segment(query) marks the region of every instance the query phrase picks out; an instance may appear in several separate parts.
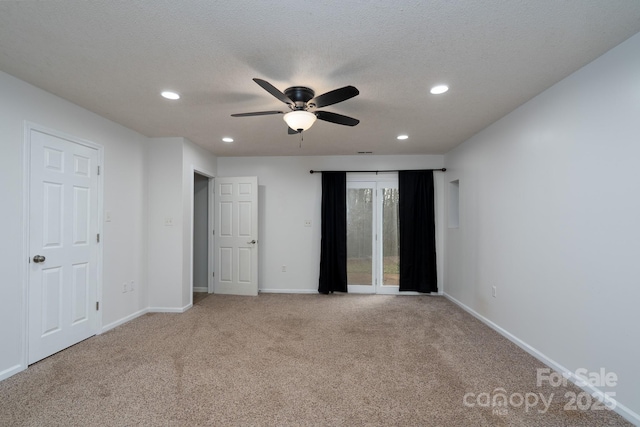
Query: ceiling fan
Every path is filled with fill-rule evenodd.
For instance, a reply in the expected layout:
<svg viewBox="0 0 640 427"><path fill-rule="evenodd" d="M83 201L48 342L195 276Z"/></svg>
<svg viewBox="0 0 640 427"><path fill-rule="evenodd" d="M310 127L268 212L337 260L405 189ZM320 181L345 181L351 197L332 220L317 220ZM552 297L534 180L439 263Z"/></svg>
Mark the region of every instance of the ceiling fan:
<svg viewBox="0 0 640 427"><path fill-rule="evenodd" d="M338 103L359 95L358 89L352 86L346 86L323 94L316 97L314 91L308 87L298 86L289 87L282 92L265 80L254 78L253 80L264 89L279 100L288 105L291 111L267 111L233 114L232 117L241 117L280 114L284 114L284 121L288 124L288 134L296 134L308 130L317 119L341 125L354 126L358 124L359 120L339 114L326 111L318 111L314 109Z"/></svg>

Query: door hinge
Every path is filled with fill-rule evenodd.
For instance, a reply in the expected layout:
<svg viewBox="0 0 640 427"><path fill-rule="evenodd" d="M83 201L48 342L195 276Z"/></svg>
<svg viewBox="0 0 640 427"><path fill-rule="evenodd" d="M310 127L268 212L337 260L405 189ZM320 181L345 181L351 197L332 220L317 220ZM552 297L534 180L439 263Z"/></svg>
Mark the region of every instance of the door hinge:
<svg viewBox="0 0 640 427"><path fill-rule="evenodd" d="M99 303L97 300L96 305L96 311L99 311Z"/></svg>
<svg viewBox="0 0 640 427"><path fill-rule="evenodd" d="M101 173L100 166L97 166L97 175L101 175L99 174Z"/></svg>
<svg viewBox="0 0 640 427"><path fill-rule="evenodd" d="M97 237L97 241L99 244L100 240L100 235L98 232Z"/></svg>
<svg viewBox="0 0 640 427"><path fill-rule="evenodd" d="M213 272L212 275L212 277L215 277L215 272Z"/></svg>
<svg viewBox="0 0 640 427"><path fill-rule="evenodd" d="M212 234L215 235L215 230L212 230Z"/></svg>

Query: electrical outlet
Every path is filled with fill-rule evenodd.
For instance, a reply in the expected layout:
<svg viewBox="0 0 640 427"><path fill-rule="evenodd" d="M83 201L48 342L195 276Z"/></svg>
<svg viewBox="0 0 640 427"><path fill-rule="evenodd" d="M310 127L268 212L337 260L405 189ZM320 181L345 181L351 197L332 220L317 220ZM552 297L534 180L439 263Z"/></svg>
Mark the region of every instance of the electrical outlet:
<svg viewBox="0 0 640 427"><path fill-rule="evenodd" d="M126 282L124 283L123 284L122 292L125 293L127 292L127 288L128 284Z"/></svg>
<svg viewBox="0 0 640 427"><path fill-rule="evenodd" d="M106 211L105 214L105 222L111 222L112 220L112 216L111 211Z"/></svg>
<svg viewBox="0 0 640 427"><path fill-rule="evenodd" d="M312 221L310 220L305 220L304 225L306 227L311 227Z"/></svg>
<svg viewBox="0 0 640 427"><path fill-rule="evenodd" d="M130 289L130 291L134 291L134 281L130 281L129 291Z"/></svg>
<svg viewBox="0 0 640 427"><path fill-rule="evenodd" d="M165 226L172 226L174 225L173 218L171 217L166 217L164 223Z"/></svg>
<svg viewBox="0 0 640 427"><path fill-rule="evenodd" d="M496 286L492 286L492 295L495 299L496 297L496 295L497 291Z"/></svg>
<svg viewBox="0 0 640 427"><path fill-rule="evenodd" d="M282 265L281 271L284 272L288 271L287 270L287 266L286 265Z"/></svg>

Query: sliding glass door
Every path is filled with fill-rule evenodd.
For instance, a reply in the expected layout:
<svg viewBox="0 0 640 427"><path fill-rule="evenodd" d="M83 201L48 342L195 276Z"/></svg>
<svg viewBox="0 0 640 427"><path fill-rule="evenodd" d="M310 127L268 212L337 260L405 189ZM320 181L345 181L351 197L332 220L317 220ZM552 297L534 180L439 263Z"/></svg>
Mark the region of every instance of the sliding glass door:
<svg viewBox="0 0 640 427"><path fill-rule="evenodd" d="M386 177L387 181L366 181L348 180L347 185L347 273L349 292L362 293L398 293L399 280L398 202L398 192L397 179Z"/></svg>
<svg viewBox="0 0 640 427"><path fill-rule="evenodd" d="M375 243L375 236L373 230L375 207L375 188L371 187L371 183L363 182L347 182L347 280L349 292L358 292L371 293L375 292L374 286L374 269L373 254Z"/></svg>

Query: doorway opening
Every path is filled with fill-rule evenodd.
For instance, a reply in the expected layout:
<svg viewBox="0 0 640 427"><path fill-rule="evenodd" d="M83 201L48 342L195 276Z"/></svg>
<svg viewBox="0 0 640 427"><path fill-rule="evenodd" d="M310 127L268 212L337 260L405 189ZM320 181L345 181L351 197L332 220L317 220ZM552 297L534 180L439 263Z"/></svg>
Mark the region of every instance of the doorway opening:
<svg viewBox="0 0 640 427"><path fill-rule="evenodd" d="M193 180L193 226L192 273L193 295L193 304L196 304L209 294L210 248L210 212L209 208L210 204L209 189L210 178L194 171Z"/></svg>

